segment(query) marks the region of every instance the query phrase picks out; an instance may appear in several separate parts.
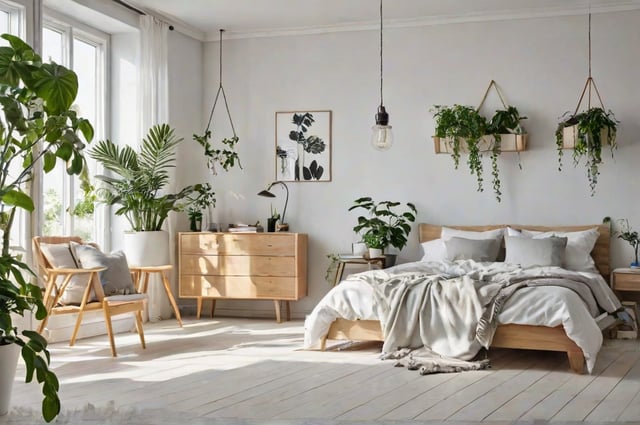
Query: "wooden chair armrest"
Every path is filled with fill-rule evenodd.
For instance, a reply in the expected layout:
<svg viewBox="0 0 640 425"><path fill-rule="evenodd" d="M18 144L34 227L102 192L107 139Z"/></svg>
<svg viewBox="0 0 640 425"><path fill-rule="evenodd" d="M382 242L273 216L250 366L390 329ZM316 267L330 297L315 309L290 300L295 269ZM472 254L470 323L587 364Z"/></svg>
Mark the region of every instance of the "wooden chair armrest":
<svg viewBox="0 0 640 425"><path fill-rule="evenodd" d="M75 275L86 274L106 270L106 267L97 267L95 268L84 269L74 268L48 268L47 273L55 275L60 275L64 274L69 275Z"/></svg>

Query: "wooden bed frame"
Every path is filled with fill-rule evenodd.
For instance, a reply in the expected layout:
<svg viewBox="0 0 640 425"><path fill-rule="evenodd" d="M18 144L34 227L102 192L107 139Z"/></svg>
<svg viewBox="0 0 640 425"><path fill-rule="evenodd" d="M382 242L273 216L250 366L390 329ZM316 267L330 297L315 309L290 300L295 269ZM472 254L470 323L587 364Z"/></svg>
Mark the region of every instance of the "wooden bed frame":
<svg viewBox="0 0 640 425"><path fill-rule="evenodd" d="M498 326L492 342L491 347L558 351L566 352L571 369L577 373L584 373L585 360L582 350L567 336L563 326L554 327L508 324ZM348 320L339 318L333 322L327 334L321 341L321 350L325 349L327 339L362 341L383 341L383 337L380 322L376 320ZM549 227L545 226L536 226L508 225L513 228L547 232L548 231L579 231L598 227L599 236L591 253L597 268L607 282L610 272L609 250L610 236L610 229L608 223L598 225L570 226ZM419 239L420 243L440 238L442 226L426 224L419 224ZM474 231L485 231L500 228L506 228L507 225L489 225L485 226L446 226L456 229Z"/></svg>

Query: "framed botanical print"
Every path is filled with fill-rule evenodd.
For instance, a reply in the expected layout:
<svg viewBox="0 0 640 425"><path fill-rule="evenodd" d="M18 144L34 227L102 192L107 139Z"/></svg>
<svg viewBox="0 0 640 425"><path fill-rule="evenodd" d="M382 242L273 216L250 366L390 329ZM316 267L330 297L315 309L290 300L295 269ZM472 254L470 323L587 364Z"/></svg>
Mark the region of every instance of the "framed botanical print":
<svg viewBox="0 0 640 425"><path fill-rule="evenodd" d="M331 158L332 112L328 110L318 110L316 111L299 111L277 112L275 117L276 139L275 148L276 180L298 182L326 182L331 181Z"/></svg>

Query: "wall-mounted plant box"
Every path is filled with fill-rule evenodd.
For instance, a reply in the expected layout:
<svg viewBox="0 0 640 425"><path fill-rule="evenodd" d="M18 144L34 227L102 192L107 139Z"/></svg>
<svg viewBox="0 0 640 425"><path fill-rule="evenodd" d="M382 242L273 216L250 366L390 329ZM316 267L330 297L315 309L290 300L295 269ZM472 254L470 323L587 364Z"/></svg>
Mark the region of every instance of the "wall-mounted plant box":
<svg viewBox="0 0 640 425"><path fill-rule="evenodd" d="M520 152L526 150L527 140L527 134L501 134L501 152ZM437 154L451 154L453 151L453 140L450 138L433 136L435 152ZM493 135L484 135L479 144L479 148L480 152L486 152L491 151L495 143L495 139ZM467 152L466 144L462 138L461 140L460 148L461 152Z"/></svg>
<svg viewBox="0 0 640 425"><path fill-rule="evenodd" d="M574 125L572 126L564 127L563 130L562 149L574 149L578 141L578 125ZM605 128L600 131L600 138L603 146L610 145L610 138L608 132L609 131Z"/></svg>

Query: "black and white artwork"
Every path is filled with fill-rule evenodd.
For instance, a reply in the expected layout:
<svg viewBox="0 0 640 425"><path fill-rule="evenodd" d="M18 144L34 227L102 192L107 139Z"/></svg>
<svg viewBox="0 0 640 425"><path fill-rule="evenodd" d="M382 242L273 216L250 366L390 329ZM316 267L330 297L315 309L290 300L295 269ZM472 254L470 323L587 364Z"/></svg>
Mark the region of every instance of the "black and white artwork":
<svg viewBox="0 0 640 425"><path fill-rule="evenodd" d="M306 111L276 112L276 153L275 157L276 165L276 180L284 181L331 182L331 126L332 112L327 110L322 111Z"/></svg>

